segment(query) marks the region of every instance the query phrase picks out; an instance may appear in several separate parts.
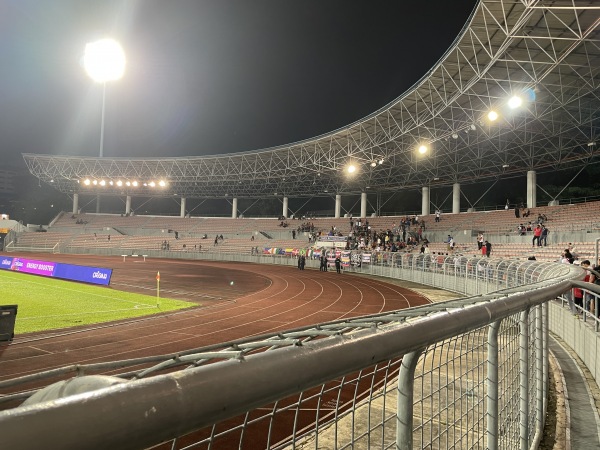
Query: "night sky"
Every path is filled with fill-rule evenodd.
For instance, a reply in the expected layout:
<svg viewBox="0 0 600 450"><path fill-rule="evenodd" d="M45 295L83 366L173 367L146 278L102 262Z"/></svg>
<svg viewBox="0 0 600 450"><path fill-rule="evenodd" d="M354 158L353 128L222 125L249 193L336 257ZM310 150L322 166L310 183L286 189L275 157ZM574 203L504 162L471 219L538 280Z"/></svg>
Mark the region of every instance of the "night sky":
<svg viewBox="0 0 600 450"><path fill-rule="evenodd" d="M0 157L3 164L22 164L21 152L93 156L98 156L102 87L88 78L80 64L86 42L107 36L119 40L128 58L125 77L107 86L104 155L124 157L189 156L253 150L302 140L339 128L365 116L393 100L422 77L437 62L458 35L476 4L473 0L406 1L206 0L167 1L151 0L114 1L104 0L0 0Z"/></svg>

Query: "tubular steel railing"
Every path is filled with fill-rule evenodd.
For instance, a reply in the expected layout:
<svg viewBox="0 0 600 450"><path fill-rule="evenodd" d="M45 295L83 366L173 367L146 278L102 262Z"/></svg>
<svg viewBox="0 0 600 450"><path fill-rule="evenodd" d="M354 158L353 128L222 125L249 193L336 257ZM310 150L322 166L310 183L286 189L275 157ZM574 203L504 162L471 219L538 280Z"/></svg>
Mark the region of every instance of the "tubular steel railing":
<svg viewBox="0 0 600 450"><path fill-rule="evenodd" d="M15 402L35 392L32 386L51 383L70 374L82 376L101 373L116 374L132 381L56 400L22 406L0 412L0 435L6 448L35 448L40 443L32 436L43 436L47 448L155 448L166 449L209 448L338 448L489 448L534 448L542 437L548 384L548 302L569 291L575 280L583 278L583 270L573 265L455 256L433 258L427 255L381 253L371 255L369 263L354 254L351 259L357 263L346 270L413 281L469 295L464 298L381 314L355 318L168 355L98 364L71 366L0 383L5 400ZM279 264L296 264L292 258L279 258ZM275 261L272 257L254 257L262 262Z"/></svg>

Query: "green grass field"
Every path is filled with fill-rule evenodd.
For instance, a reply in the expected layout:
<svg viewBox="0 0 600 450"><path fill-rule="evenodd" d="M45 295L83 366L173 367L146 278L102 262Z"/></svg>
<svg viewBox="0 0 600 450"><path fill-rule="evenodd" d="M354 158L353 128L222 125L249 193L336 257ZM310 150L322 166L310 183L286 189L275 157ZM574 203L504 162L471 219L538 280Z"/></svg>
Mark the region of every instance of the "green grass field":
<svg viewBox="0 0 600 450"><path fill-rule="evenodd" d="M0 270L0 305L18 304L18 309L15 327L15 334L93 324L138 317L197 306L198 304L173 299L161 298L159 308L156 297L119 291L108 288L8 271Z"/></svg>

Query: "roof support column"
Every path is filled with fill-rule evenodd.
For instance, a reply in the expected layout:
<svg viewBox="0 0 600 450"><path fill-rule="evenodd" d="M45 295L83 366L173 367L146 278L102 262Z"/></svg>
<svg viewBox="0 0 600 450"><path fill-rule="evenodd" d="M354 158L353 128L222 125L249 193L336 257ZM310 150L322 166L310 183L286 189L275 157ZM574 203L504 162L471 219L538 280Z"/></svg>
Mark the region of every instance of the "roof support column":
<svg viewBox="0 0 600 450"><path fill-rule="evenodd" d="M288 216L288 198L289 197L285 196L283 198L282 217L287 218Z"/></svg>
<svg viewBox="0 0 600 450"><path fill-rule="evenodd" d="M422 216L428 216L430 213L430 190L428 186L424 186L422 189Z"/></svg>
<svg viewBox="0 0 600 450"><path fill-rule="evenodd" d="M366 218L367 216L367 193L362 191L361 196L360 215L361 218Z"/></svg>
<svg viewBox="0 0 600 450"><path fill-rule="evenodd" d="M334 217L336 218L340 218L341 208L341 196L340 194L336 194L335 199L335 213Z"/></svg>
<svg viewBox="0 0 600 450"><path fill-rule="evenodd" d="M79 195L78 193L74 193L73 198L73 209L72 213L77 215L79 207L78 204L79 199Z"/></svg>
<svg viewBox="0 0 600 450"><path fill-rule="evenodd" d="M127 195L126 198L125 214L128 215L130 215L131 211L131 201L132 199L130 195Z"/></svg>
<svg viewBox="0 0 600 450"><path fill-rule="evenodd" d="M527 171L527 208L536 208L536 171Z"/></svg>
<svg viewBox="0 0 600 450"><path fill-rule="evenodd" d="M237 218L238 200L237 198L233 198L232 201L232 209L231 218Z"/></svg>
<svg viewBox="0 0 600 450"><path fill-rule="evenodd" d="M453 192L452 213L457 215L460 211L460 201L461 197L460 183L454 183L453 186Z"/></svg>
<svg viewBox="0 0 600 450"><path fill-rule="evenodd" d="M186 199L185 197L181 197L180 210L180 217L185 217L186 205Z"/></svg>

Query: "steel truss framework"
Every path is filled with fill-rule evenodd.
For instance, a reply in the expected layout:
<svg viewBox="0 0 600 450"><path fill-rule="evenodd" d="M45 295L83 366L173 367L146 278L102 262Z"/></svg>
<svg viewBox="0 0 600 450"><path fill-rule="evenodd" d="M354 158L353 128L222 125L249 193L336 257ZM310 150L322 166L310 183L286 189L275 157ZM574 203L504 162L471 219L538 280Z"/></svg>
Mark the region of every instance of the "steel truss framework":
<svg viewBox="0 0 600 450"><path fill-rule="evenodd" d="M273 195L302 197L365 192L392 192L400 189L468 183L531 171L550 171L588 163L600 155L600 100L600 7L595 1L481 0L457 40L440 61L416 84L402 96L366 118L336 131L308 140L264 150L204 157L135 159L127 158L100 158L23 154L30 173L64 193L97 193L79 183L83 178L146 181L164 179L168 181L167 189L134 188L104 188L106 195L166 196L179 195L191 198L256 198ZM515 94L524 97L523 107L509 112L506 106L508 97ZM493 108L501 116L494 122L487 121L487 114ZM427 144L430 150L424 156L415 151L420 144ZM349 163L357 165L358 171L351 175L344 170Z"/></svg>

